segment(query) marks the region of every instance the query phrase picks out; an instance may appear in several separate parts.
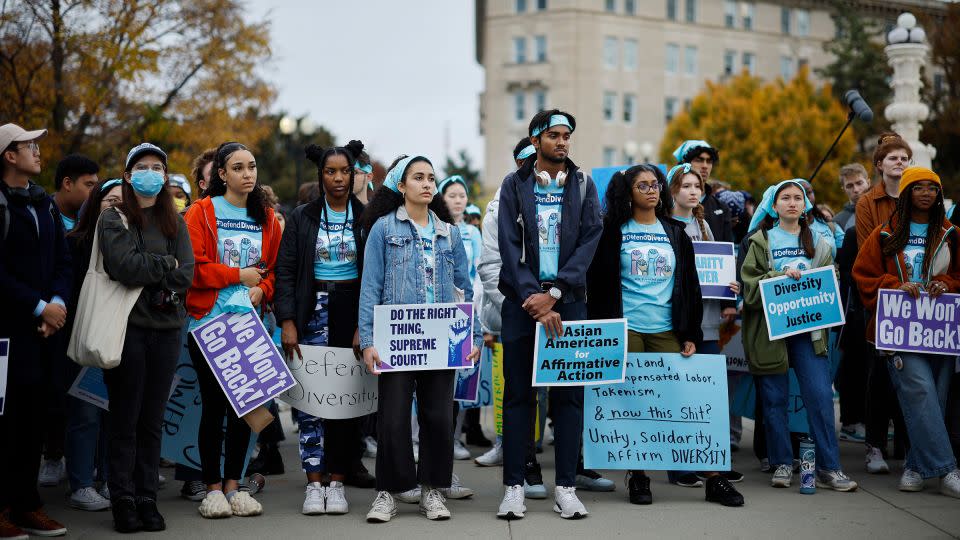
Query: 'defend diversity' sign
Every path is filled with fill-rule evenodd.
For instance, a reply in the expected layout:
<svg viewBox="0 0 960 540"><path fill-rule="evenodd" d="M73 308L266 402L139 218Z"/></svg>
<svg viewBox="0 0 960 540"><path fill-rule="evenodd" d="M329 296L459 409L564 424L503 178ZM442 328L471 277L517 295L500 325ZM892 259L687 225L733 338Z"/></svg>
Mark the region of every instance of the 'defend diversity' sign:
<svg viewBox="0 0 960 540"><path fill-rule="evenodd" d="M766 319L769 339L774 340L798 334L841 325L845 323L843 310L840 300L838 284L833 266L803 271L799 280L784 276L759 281L764 314Z"/></svg>
<svg viewBox="0 0 960 540"><path fill-rule="evenodd" d="M917 299L900 290L881 289L878 294L875 327L875 343L877 349L882 350L925 353L947 355L960 355L960 327L957 323L957 311L960 304L960 294L943 294L935 298L922 291Z"/></svg>
<svg viewBox="0 0 960 540"><path fill-rule="evenodd" d="M560 338L548 338L544 326L537 322L535 338L533 376L533 386L583 386L623 382L627 349L627 334L626 319L611 319L607 320L564 321Z"/></svg>
<svg viewBox="0 0 960 540"><path fill-rule="evenodd" d="M381 361L380 372L450 369L463 369L472 367L474 363L468 358L473 346L473 305L468 303L437 303L431 304L378 305L374 307L374 345Z"/></svg>
<svg viewBox="0 0 960 540"><path fill-rule="evenodd" d="M738 296L729 288L729 283L736 281L736 258L734 244L729 242L693 242L695 254L695 262L703 299L735 300Z"/></svg>

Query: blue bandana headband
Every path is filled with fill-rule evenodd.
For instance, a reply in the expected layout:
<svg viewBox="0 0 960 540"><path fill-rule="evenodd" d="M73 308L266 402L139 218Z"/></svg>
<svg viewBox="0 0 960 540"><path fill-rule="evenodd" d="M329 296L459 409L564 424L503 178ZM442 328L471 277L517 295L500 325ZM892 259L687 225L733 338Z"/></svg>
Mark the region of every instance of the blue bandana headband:
<svg viewBox="0 0 960 540"><path fill-rule="evenodd" d="M680 170L682 174L686 174L691 171L692 167L689 163L682 163L671 168L666 176L667 181L668 185L673 179L675 174L677 174Z"/></svg>
<svg viewBox="0 0 960 540"><path fill-rule="evenodd" d="M684 161L684 157L690 149L699 147L708 148L712 148L712 146L705 141L701 140L685 140L672 154L678 163L682 163Z"/></svg>
<svg viewBox="0 0 960 540"><path fill-rule="evenodd" d="M569 120L565 115L560 114L556 114L551 116L549 121L546 126L541 126L534 129L530 135L534 137L539 136L543 132L553 127L560 125L568 127L572 132L573 129Z"/></svg>
<svg viewBox="0 0 960 540"><path fill-rule="evenodd" d="M372 164L362 165L361 166L360 162L356 162L355 165L355 169L364 173L368 174L372 174L373 170Z"/></svg>
<svg viewBox="0 0 960 540"><path fill-rule="evenodd" d="M107 181L101 186L100 191L101 193L105 192L114 187L122 183L122 179L112 179Z"/></svg>
<svg viewBox="0 0 960 540"><path fill-rule="evenodd" d="M421 158L425 160L429 163L429 159L424 156L414 155L403 159L394 167L388 172L383 184L387 188L397 193L400 193L398 186L411 162L415 159ZM436 186L434 189L434 196L437 192Z"/></svg>
<svg viewBox="0 0 960 540"><path fill-rule="evenodd" d="M535 147L531 144L524 148L516 155L515 160L524 160L529 157L533 155L536 151Z"/></svg>
<svg viewBox="0 0 960 540"><path fill-rule="evenodd" d="M748 231L753 231L760 225L765 217L769 216L776 219L778 215L774 208L775 196L780 189L787 184L792 184L798 187L804 195L805 206L804 213L805 214L814 208L813 207L806 195L806 191L801 183L802 179L791 179L782 181L775 185L768 187L765 191L761 202L758 206L748 228Z"/></svg>
<svg viewBox="0 0 960 540"><path fill-rule="evenodd" d="M480 216L481 212L480 208L473 204L470 204L466 206L464 214L468 215L473 215Z"/></svg>
<svg viewBox="0 0 960 540"><path fill-rule="evenodd" d="M439 184L437 188L438 192L443 193L444 189L448 186L453 183L458 183L462 185L466 191L467 185L464 179L459 175L454 175L444 180Z"/></svg>

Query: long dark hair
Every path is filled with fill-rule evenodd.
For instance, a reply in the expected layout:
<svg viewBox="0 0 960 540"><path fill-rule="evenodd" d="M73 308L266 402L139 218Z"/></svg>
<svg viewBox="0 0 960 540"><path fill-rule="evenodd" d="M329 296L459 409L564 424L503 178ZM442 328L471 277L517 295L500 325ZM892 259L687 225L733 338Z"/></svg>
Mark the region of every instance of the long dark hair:
<svg viewBox="0 0 960 540"><path fill-rule="evenodd" d="M240 150L249 150L242 143L232 141L223 143L216 149L211 172L211 177L204 195L211 197L224 195L227 190L226 184L219 174L220 169L226 169L226 164L232 154ZM266 195L263 190L259 177L252 191L248 194L246 208L248 214L259 226L265 226L268 203Z"/></svg>
<svg viewBox="0 0 960 540"><path fill-rule="evenodd" d="M107 193L108 193L118 186L113 186L103 191L103 187L106 183L116 179L103 179L94 186L88 198L84 203L79 213L79 218L76 227L66 235L72 237L84 242L91 241L98 221L101 213L100 206ZM122 179L120 185L122 192L124 183Z"/></svg>
<svg viewBox="0 0 960 540"><path fill-rule="evenodd" d="M381 185L374 193L363 214L361 229L365 238L378 219L394 211L405 203L403 197L400 193L394 191L385 185ZM452 225L453 221L448 209L439 192L429 204L429 209L435 213L439 219ZM433 165L426 157L416 157L407 164L407 170L413 164L421 161ZM408 158L407 154L397 157L388 169L388 172L398 165L401 160ZM404 170L400 181L405 181L407 171Z"/></svg>
<svg viewBox="0 0 960 540"><path fill-rule="evenodd" d="M895 256L904 249L908 241L910 225L913 208L911 192L907 190L898 197L895 210L888 223L892 231L892 235L882 238L881 243L883 256ZM936 203L928 211L928 225L922 273L923 276L928 272L930 261L936 248L935 242L945 219L945 208L941 189L937 195Z"/></svg>
<svg viewBox="0 0 960 540"><path fill-rule="evenodd" d="M658 218L669 217L673 203L673 199L664 174L659 167L649 164L639 164L631 167L625 171L615 173L608 185L605 195L606 213L604 220L607 225L621 226L632 218L633 184L639 174L646 172L654 175L659 186L659 201L655 211Z"/></svg>
<svg viewBox="0 0 960 540"><path fill-rule="evenodd" d="M173 197L170 191L162 188L156 196L156 201L153 207L154 218L163 236L169 239L176 239L178 232L178 212L173 202ZM130 182L124 179L122 186L122 202L116 206L126 217L130 223L143 230L145 222L144 211L140 206L134 190ZM166 181L167 171L164 165L164 176Z"/></svg>
<svg viewBox="0 0 960 540"><path fill-rule="evenodd" d="M349 214L349 208L360 203L353 191L353 186L355 179L355 170L354 166L364 147L363 142L356 140L351 140L345 147L332 147L325 149L313 143L305 148L305 155L307 159L314 163L317 167L318 184L321 204L320 211L325 224L329 228L329 218L326 208L325 190L323 183L323 170L331 157L342 155L347 160L349 168L349 179L347 203ZM353 225L356 230L356 218Z"/></svg>
<svg viewBox="0 0 960 540"><path fill-rule="evenodd" d="M799 243L799 247L803 248L807 258L813 259L815 255L815 244L813 238L813 233L808 222L807 223L806 215L802 215L798 221L800 226ZM773 198L774 203L781 192L788 187L795 187L804 193L804 199L806 202L806 194L802 187L794 183L786 183L774 193ZM770 230L776 222L772 216L766 215L760 227L765 230Z"/></svg>

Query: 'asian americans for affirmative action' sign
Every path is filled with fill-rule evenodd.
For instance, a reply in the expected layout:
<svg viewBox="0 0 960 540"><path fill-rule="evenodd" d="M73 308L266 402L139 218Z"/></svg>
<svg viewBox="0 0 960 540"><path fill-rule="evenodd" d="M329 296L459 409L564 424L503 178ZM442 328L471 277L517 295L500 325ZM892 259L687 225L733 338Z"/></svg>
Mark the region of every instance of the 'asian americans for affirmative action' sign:
<svg viewBox="0 0 960 540"><path fill-rule="evenodd" d="M380 372L446 369L461 369L473 367L468 357L472 350L473 324L473 305L468 303L438 303L429 304L379 305L374 307L374 345L381 361Z"/></svg>
<svg viewBox="0 0 960 540"><path fill-rule="evenodd" d="M695 254L695 262L703 298L708 299L735 300L736 296L729 287L729 283L736 281L736 257L733 243L727 242L693 242Z"/></svg>
<svg viewBox="0 0 960 540"><path fill-rule="evenodd" d="M584 390L584 466L593 469L720 471L730 470L729 411L726 380L726 363L723 355L696 355L686 358L679 354L651 353L630 353L628 359L625 381L620 384L590 387Z"/></svg>
<svg viewBox="0 0 960 540"><path fill-rule="evenodd" d="M875 347L880 350L927 353L945 355L960 355L960 327L957 323L957 311L960 304L960 294L943 294L935 298L922 291L916 300L905 291L886 289L881 289L878 294L875 328Z"/></svg>
<svg viewBox="0 0 960 540"><path fill-rule="evenodd" d="M806 332L843 325L845 321L843 310L839 297L839 288L833 265L801 272L799 281L785 275L759 281L764 314L766 319L769 339L774 340Z"/></svg>
<svg viewBox="0 0 960 540"><path fill-rule="evenodd" d="M608 320L564 321L562 335L558 338L548 338L544 326L537 322L534 349L533 386L583 386L623 382L626 364L627 344L626 319L610 319Z"/></svg>
<svg viewBox="0 0 960 540"><path fill-rule="evenodd" d="M376 412L378 407L378 388L377 377L368 371L364 363L357 360L353 349L318 346L299 345L302 358L295 353L288 365L298 384L277 397L295 408L318 418L335 420L355 418Z"/></svg>

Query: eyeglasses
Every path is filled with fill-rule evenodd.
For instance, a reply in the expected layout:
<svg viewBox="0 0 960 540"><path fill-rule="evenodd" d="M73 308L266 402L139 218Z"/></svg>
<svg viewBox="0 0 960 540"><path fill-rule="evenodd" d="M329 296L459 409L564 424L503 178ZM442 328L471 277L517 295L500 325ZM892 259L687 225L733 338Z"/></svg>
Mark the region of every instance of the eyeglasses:
<svg viewBox="0 0 960 540"><path fill-rule="evenodd" d="M113 197L108 197L103 199L103 202L107 203L108 205L112 207L117 205L121 203L122 199L119 197L115 197L111 196Z"/></svg>
<svg viewBox="0 0 960 540"><path fill-rule="evenodd" d="M139 163L133 166L133 171L141 171L152 170L156 172L163 173L164 169L163 165L159 163L155 163L153 166L149 167L146 164Z"/></svg>
<svg viewBox="0 0 960 540"><path fill-rule="evenodd" d="M935 185L912 185L911 188L912 192L916 193L927 192L931 192L935 194L940 193L940 188Z"/></svg>
<svg viewBox="0 0 960 540"><path fill-rule="evenodd" d="M19 149L26 148L30 150L33 154L39 154L40 152L40 148L38 143L34 141L30 141L24 146L19 147Z"/></svg>
<svg viewBox="0 0 960 540"><path fill-rule="evenodd" d="M635 189L641 193L647 193L657 191L659 190L659 183L649 183L641 182L634 185Z"/></svg>

